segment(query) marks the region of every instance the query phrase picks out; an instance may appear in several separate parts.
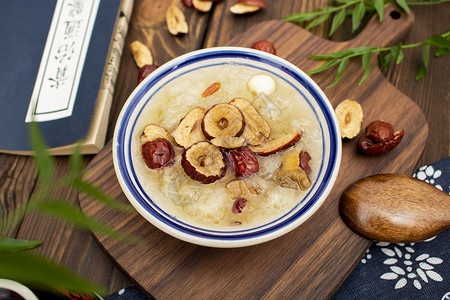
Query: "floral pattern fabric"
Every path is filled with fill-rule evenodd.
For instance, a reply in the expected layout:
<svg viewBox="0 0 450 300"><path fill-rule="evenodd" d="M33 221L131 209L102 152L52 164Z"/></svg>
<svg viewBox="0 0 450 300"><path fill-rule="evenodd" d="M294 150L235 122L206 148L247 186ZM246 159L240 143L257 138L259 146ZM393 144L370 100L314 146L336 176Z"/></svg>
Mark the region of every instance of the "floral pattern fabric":
<svg viewBox="0 0 450 300"><path fill-rule="evenodd" d="M333 297L332 300L365 299L375 299L379 300L388 299L425 299L450 300L450 230L447 230L425 241L414 243L396 243L376 242L369 248L360 262L350 276ZM450 195L450 157L418 169L413 176L432 185Z"/></svg>

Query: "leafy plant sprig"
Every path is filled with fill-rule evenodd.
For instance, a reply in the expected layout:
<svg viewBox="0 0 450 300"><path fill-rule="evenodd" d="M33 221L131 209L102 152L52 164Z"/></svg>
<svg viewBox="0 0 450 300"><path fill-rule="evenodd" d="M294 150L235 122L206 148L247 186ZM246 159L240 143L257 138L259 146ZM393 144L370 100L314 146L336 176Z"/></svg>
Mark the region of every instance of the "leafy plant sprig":
<svg viewBox="0 0 450 300"><path fill-rule="evenodd" d="M323 23L332 17L332 20L329 35L331 37L342 24L347 16L351 14L352 20L352 31L356 31L360 26L363 19L366 15L371 16L376 13L380 22L382 22L384 17L384 8L385 4L394 2L406 12L410 14L410 10L409 6L414 5L430 5L450 2L450 0L419 1L407 0L335 0L339 4L335 6L326 6L317 8L310 12L304 13L292 14L284 17L282 20L292 22L309 22L305 29L309 29Z"/></svg>
<svg viewBox="0 0 450 300"><path fill-rule="evenodd" d="M111 208L127 212L133 211L132 207L119 204L93 185L83 180L84 170L83 170L79 144L74 153L70 158L70 169L67 175L57 177L55 173L56 168L54 159L47 152L47 147L36 124L31 122L30 130L31 142L34 152L34 159L38 174L38 187L36 191L26 204L19 206L10 213L3 214L0 224L0 278L6 278L20 282L30 286L52 291L52 288L69 291L70 290L88 293L97 292L101 294L105 292L104 288L88 281L73 273L64 267L53 262L40 255L27 251L41 245L41 241L25 240L5 237L6 233L19 224L28 213L38 213L54 217L84 229L97 231L110 237L134 243L140 240L118 231L89 216L84 215L76 205L70 204L62 199L52 199L52 194L62 188L72 188L89 196L94 200L98 201Z"/></svg>
<svg viewBox="0 0 450 300"><path fill-rule="evenodd" d="M388 68L393 60L395 60L397 64L401 63L404 57L404 49L419 47L423 46L422 58L423 62L416 76L416 80L424 78L427 72L431 46L436 46L435 57L439 57L448 54L450 51L450 29L441 35L434 35L418 43L404 45L401 43L391 47L358 47L320 55L308 55L309 58L317 60L326 60L327 62L317 68L306 73L311 74L316 74L324 71L338 64L337 73L333 82L327 88L333 87L335 85L339 82L347 66L348 62L351 58L361 57L364 73L359 83L360 86L367 78L371 72L370 62L372 54L378 53L379 61L383 67Z"/></svg>

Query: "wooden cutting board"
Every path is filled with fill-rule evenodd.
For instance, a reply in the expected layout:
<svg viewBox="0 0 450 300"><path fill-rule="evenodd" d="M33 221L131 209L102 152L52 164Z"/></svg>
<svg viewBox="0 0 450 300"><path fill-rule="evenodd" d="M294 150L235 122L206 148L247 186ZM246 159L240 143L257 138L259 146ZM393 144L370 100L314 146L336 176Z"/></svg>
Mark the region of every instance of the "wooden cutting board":
<svg viewBox="0 0 450 300"><path fill-rule="evenodd" d="M136 284L158 299L259 299L263 298L282 299L323 299L331 296L348 276L371 242L360 237L347 228L339 217L338 204L341 193L351 182L366 176L379 173L411 174L424 149L428 135L428 126L424 116L417 105L388 82L379 70L376 57L372 57L372 73L363 85L357 86L363 73L360 60L351 61L341 81L336 87L324 90L334 107L341 101L348 98L360 101L364 111L363 128L373 120L382 119L391 122L396 130L405 129L405 136L400 145L389 153L376 157L368 157L357 153L355 149L356 139L343 141L343 151L341 168L335 186L322 206L309 220L293 231L279 238L261 245L232 249L217 249L198 246L177 240L155 228L137 213L126 213L114 211L82 195L79 200L84 212L121 231L143 237L144 242L137 245L120 242L93 233L105 250L132 279ZM347 42L334 42L322 39L292 24L276 21L270 21L259 24L231 41L228 45L251 46L255 41L263 39L271 41L277 49L277 55L286 59L306 71L322 64L307 58L308 53L320 54L358 46L383 46L395 43L407 32L412 23L412 16L401 15L398 19L389 6L384 21L371 20L364 30L354 39ZM110 142L89 164L86 178L122 203L128 203L117 181L113 166ZM312 77L323 89L333 81L335 74L335 70Z"/></svg>

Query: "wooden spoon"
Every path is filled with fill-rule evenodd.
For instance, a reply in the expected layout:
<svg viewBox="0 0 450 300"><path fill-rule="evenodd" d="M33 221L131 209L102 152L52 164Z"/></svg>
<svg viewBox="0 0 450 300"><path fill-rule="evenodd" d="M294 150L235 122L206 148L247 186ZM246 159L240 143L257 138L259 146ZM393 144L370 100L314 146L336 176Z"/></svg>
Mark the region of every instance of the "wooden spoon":
<svg viewBox="0 0 450 300"><path fill-rule="evenodd" d="M403 175L385 174L380 174L361 179L353 183L343 192L339 205L340 214L347 226L360 235L371 240L391 242L413 242L425 240L436 235L450 226L450 196L431 185L415 178Z"/></svg>

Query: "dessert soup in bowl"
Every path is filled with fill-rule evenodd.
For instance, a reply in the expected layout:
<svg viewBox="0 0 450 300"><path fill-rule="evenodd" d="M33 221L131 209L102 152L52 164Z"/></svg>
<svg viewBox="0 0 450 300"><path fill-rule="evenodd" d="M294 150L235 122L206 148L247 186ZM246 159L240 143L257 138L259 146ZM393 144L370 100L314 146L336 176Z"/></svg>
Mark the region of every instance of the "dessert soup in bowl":
<svg viewBox="0 0 450 300"><path fill-rule="evenodd" d="M270 240L295 228L316 211L331 190L339 168L341 148L338 126L332 107L324 94L311 79L296 67L277 56L252 49L232 47L221 47L196 51L177 58L160 67L140 84L125 103L116 126L113 148L115 169L121 186L127 197L141 215L158 228L180 239L197 244L216 247L235 247L251 245ZM166 148L160 146L163 140Z"/></svg>

